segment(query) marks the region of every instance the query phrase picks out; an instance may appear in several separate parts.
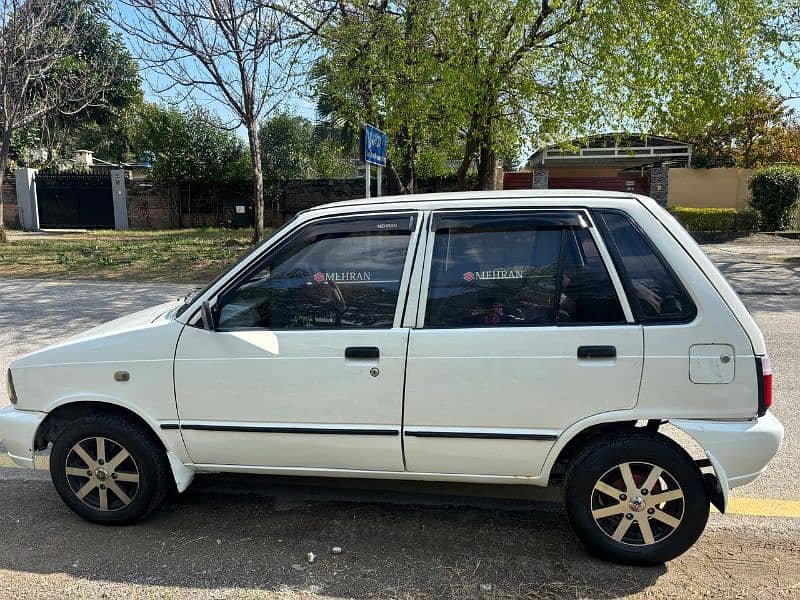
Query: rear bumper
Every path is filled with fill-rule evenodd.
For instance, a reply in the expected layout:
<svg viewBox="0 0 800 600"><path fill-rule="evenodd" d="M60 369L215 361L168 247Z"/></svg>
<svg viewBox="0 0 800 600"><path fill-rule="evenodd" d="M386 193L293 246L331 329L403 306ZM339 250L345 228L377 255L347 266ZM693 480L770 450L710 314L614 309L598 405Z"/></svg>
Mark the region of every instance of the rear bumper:
<svg viewBox="0 0 800 600"><path fill-rule="evenodd" d="M0 441L4 445L9 456L20 467L34 469L34 441L37 430L47 414L40 412L18 410L10 406L0 410Z"/></svg>
<svg viewBox="0 0 800 600"><path fill-rule="evenodd" d="M729 488L747 484L757 478L765 469L780 447L783 439L784 429L782 424L768 411L764 416L748 421L733 421L672 420L670 423L687 433L702 446L715 470L721 489L726 506Z"/></svg>

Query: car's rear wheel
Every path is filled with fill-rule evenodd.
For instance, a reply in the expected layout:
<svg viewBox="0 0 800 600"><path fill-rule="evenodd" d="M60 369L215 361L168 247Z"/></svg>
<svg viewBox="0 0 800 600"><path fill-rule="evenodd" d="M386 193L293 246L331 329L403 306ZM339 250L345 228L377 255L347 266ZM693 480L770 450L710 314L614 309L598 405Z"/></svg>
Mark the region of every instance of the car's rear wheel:
<svg viewBox="0 0 800 600"><path fill-rule="evenodd" d="M656 433L643 431L627 433L596 441L579 454L570 465L565 478L565 502L568 515L578 536L594 554L604 559L630 564L647 565L665 562L685 552L700 536L708 519L709 505L701 473L686 452L671 440Z"/></svg>
<svg viewBox="0 0 800 600"><path fill-rule="evenodd" d="M168 490L169 472L164 452L151 432L134 422L111 416L98 415L85 417L68 425L53 442L50 458L51 478L58 493L70 509L89 521L108 524L127 524L144 518L162 502Z"/></svg>

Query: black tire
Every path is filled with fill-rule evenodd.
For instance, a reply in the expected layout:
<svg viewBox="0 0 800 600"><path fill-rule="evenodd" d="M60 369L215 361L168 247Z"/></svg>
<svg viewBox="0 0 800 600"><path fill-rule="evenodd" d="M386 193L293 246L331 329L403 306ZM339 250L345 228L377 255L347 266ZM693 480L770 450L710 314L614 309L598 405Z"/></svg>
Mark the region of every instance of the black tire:
<svg viewBox="0 0 800 600"><path fill-rule="evenodd" d="M565 473L564 497L567 514L576 534L591 552L602 559L632 565L656 565L675 558L691 547L703 532L709 515L709 503L701 473L687 453L669 438L654 432L637 430L599 439L591 443L576 456ZM627 491L623 468L638 487L648 483L647 475L656 473L654 466L663 469L663 475L647 493L628 498L626 493L614 499L609 492L594 488L608 482L613 490ZM668 491L675 497L682 491L683 497L658 504L647 498L666 498L656 495ZM624 535L621 540L614 539L614 535Z"/></svg>
<svg viewBox="0 0 800 600"><path fill-rule="evenodd" d="M152 432L135 422L111 415L94 415L81 418L68 425L53 442L50 457L51 478L58 493L69 508L84 519L96 523L112 525L126 525L143 519L162 503L170 488L171 475L165 452ZM91 453L93 438L103 438L104 457L108 451L108 461L96 462L93 467L74 449L79 442L83 450ZM129 455L121 465L112 469L120 469L120 473L103 471L101 482L100 464L111 466L114 456L122 456L119 449L124 449ZM95 485L82 499L77 496L84 486ZM113 484L116 490L122 490L128 499L128 504L110 488ZM101 508L100 487L104 488L106 511ZM86 469L85 473L76 476L76 470ZM92 458L99 458L96 450Z"/></svg>

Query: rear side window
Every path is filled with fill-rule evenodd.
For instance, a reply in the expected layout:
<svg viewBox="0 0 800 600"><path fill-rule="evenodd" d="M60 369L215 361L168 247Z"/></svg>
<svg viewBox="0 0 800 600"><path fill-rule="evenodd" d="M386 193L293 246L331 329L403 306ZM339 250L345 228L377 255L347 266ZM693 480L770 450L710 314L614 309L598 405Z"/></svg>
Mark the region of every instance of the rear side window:
<svg viewBox="0 0 800 600"><path fill-rule="evenodd" d="M457 216L447 217L446 226L436 229L424 326L453 328L476 327L558 325L625 322L622 310L606 269L588 230L578 227L538 223L529 216L521 215L518 220L505 215L493 222L488 218L476 226L473 215L465 215L462 220Z"/></svg>
<svg viewBox="0 0 800 600"><path fill-rule="evenodd" d="M614 257L625 284L632 307L639 321L646 323L679 323L692 321L696 314L696 308L689 295L649 241L629 217L618 212L610 211L597 211L598 220L602 222L606 243Z"/></svg>

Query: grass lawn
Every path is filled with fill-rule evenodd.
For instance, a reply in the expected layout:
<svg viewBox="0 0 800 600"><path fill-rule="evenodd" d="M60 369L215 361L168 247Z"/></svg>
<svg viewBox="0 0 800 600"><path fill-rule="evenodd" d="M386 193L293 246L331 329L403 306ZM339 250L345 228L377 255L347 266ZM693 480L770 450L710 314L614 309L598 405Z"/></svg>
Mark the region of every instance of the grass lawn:
<svg viewBox="0 0 800 600"><path fill-rule="evenodd" d="M58 234L44 239L27 239L25 235L11 232L11 241L0 245L0 277L111 280L115 279L133 281L202 283L210 280L250 249L251 229L230 230L226 229L205 228L162 231L118 231L107 230Z"/></svg>

